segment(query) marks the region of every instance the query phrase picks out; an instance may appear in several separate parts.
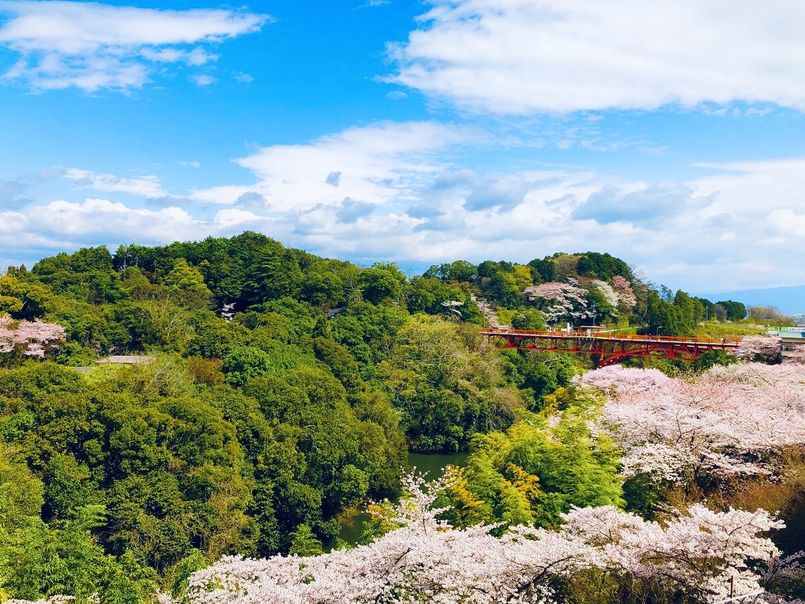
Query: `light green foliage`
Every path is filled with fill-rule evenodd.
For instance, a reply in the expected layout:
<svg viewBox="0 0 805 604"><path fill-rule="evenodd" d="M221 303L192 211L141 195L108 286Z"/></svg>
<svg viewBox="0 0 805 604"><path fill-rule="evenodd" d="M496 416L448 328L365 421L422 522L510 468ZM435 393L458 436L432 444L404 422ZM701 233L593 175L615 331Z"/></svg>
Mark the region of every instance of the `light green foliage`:
<svg viewBox="0 0 805 604"><path fill-rule="evenodd" d="M278 372L292 369L304 364L316 365L316 358L311 354L294 345L286 344L270 339L265 339L260 342L261 347L253 346L242 346L235 348L224 358L223 367L227 383L237 386L243 386L252 378L258 377L273 372Z"/></svg>
<svg viewBox="0 0 805 604"><path fill-rule="evenodd" d="M121 288L128 293L132 297L139 300L156 298L164 295L166 288L160 285L152 284L139 268L133 266L129 266L122 270L121 281Z"/></svg>
<svg viewBox="0 0 805 604"><path fill-rule="evenodd" d="M197 309L208 308L212 302L212 293L205 284L202 274L195 268L189 265L186 260L180 259L175 262L173 269L164 277L163 284L174 299L181 305Z"/></svg>
<svg viewBox="0 0 805 604"><path fill-rule="evenodd" d="M546 329L544 317L540 311L534 308L518 308L512 315L510 322L511 327L515 329L528 330L542 330Z"/></svg>
<svg viewBox="0 0 805 604"><path fill-rule="evenodd" d="M75 596L78 602L87 602L97 594L103 603L143 602L156 589L155 574L125 557L120 560L105 553L91 532L103 525L106 519L105 507L101 505L85 505L77 508L72 519L53 523L49 525L32 515L24 525L5 535L0 547L0 564L3 570L0 576L0 592L16 598L34 600L56 594L69 594Z"/></svg>
<svg viewBox="0 0 805 604"><path fill-rule="evenodd" d="M194 333L189 339L184 355L200 356L206 358L224 358L236 347L245 345L252 338L249 330L239 323L233 322L227 322L211 313L203 313L193 317Z"/></svg>
<svg viewBox="0 0 805 604"><path fill-rule="evenodd" d="M35 477L24 462L19 460L20 454L4 444L0 442L0 542L9 537L13 532L24 528L34 519L38 518L44 501L44 484ZM2 427L7 434L7 423Z"/></svg>
<svg viewBox="0 0 805 604"><path fill-rule="evenodd" d="M308 525L303 523L298 526L297 530L291 534L291 545L289 550L289 554L303 556L313 556L322 554L323 550L321 542L317 539Z"/></svg>
<svg viewBox="0 0 805 604"><path fill-rule="evenodd" d="M358 364L345 348L330 338L318 337L313 341L316 357L328 366L335 377L339 379L349 393L355 393L366 387L360 375Z"/></svg>
<svg viewBox="0 0 805 604"><path fill-rule="evenodd" d="M52 304L55 296L52 290L38 283L25 281L12 275L0 276L0 311L9 314L16 319L32 320L44 316Z"/></svg>
<svg viewBox="0 0 805 604"><path fill-rule="evenodd" d="M178 562L173 572L173 580L171 584L171 595L175 598L180 598L184 595L188 585L188 579L192 573L205 568L209 565L209 561L205 555L199 549L193 549L187 556Z"/></svg>
<svg viewBox="0 0 805 604"><path fill-rule="evenodd" d="M223 369L226 375L226 379L227 383L237 386L243 385L252 378L261 376L269 371L272 363L272 358L268 353L258 348L250 346L242 346L235 349L224 358Z"/></svg>
<svg viewBox="0 0 805 604"><path fill-rule="evenodd" d="M587 422L599 413L601 402L580 397L574 392L562 389L549 398L545 409L538 414L521 412L521 419L506 431L474 436L472 443L472 452L466 468L461 471L458 486L447 492L451 501L458 501L461 510L467 508L467 501L474 502L466 518L458 517L453 520L464 522L501 522L510 525L526 522L542 526L555 526L559 521L559 514L577 506L625 505L620 480L617 476L619 452L610 439L603 434L591 432Z"/></svg>

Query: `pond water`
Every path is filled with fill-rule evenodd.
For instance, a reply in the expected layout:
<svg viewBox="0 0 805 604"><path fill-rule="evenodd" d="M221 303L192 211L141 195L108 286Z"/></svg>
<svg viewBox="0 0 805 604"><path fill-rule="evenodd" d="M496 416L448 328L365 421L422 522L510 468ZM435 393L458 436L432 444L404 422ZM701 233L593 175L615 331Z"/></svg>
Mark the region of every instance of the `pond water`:
<svg viewBox="0 0 805 604"><path fill-rule="evenodd" d="M417 471L424 474L430 481L441 475L442 469L448 465L463 467L466 463L469 453L438 454L408 453L408 469L416 467ZM370 520L369 515L361 512L342 519L342 527L338 538L349 544L356 544L364 529L364 525ZM335 541L324 544L327 551L335 546Z"/></svg>
<svg viewBox="0 0 805 604"><path fill-rule="evenodd" d="M772 539L777 547L781 549L784 555L791 555L801 550L805 550L805 493L801 493L797 502L791 506L790 510L782 519L786 525L785 529L773 535Z"/></svg>

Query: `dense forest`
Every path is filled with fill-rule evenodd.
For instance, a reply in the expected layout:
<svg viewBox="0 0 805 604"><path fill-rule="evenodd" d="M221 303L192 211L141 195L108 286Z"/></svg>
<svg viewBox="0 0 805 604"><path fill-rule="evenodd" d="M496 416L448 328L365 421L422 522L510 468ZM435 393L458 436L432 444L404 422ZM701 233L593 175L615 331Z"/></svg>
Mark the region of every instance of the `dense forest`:
<svg viewBox="0 0 805 604"><path fill-rule="evenodd" d="M398 496L408 451L433 452L472 451L468 467L454 474L438 497L452 508L445 517L455 528L494 522L497 536L516 524L551 528L575 507L606 506L634 511L651 521L662 503L682 498L682 491L724 489L724 483L693 469L684 490L674 478L647 484L651 469L624 474L624 452L632 446L611 433L590 427L605 415L603 396L586 394L577 376L593 368L596 359L496 349L479 334L484 323L526 329L607 324L622 331L683 336L745 319L748 310L737 301L709 301L643 282L624 261L602 253L557 254L527 263L454 261L411 277L389 262L365 268L291 249L261 234L156 247L88 248L43 259L30 268L10 267L0 282L0 598L35 599L60 593L114 603L151 601L159 590L182 598L191 574L230 554L261 558L281 554L314 555L338 536L343 516L369 501ZM634 367L656 366L671 374L698 372L736 359L712 352L690 367L659 360L634 361ZM366 543L389 531L388 523L378 522L367 528ZM127 364L101 363L109 355L132 355Z"/></svg>

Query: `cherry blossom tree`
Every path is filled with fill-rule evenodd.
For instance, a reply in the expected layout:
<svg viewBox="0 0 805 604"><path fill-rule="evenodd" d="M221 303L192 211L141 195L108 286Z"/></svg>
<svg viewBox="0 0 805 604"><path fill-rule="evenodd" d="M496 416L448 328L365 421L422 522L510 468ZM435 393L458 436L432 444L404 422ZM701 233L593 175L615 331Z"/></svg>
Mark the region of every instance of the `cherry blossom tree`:
<svg viewBox="0 0 805 604"><path fill-rule="evenodd" d="M592 280L591 285L601 293L606 301L613 309L617 308L620 300L614 288L607 282L599 280Z"/></svg>
<svg viewBox="0 0 805 604"><path fill-rule="evenodd" d="M695 378L672 379L653 369L625 369L617 365L601 368L576 378L578 386L603 393L606 398L601 428L608 432L623 450L623 475L647 474L659 480L682 481L705 474L743 476L775 473L775 452L784 447L805 445L805 384L800 366L793 365L734 364L726 367L717 366Z"/></svg>
<svg viewBox="0 0 805 604"><path fill-rule="evenodd" d="M741 341L736 349L735 354L739 359L747 361L773 364L782 362L782 341L779 337L757 336L745 336Z"/></svg>
<svg viewBox="0 0 805 604"><path fill-rule="evenodd" d="M713 512L697 504L686 514L674 514L664 526L611 507L575 509L562 516L564 525L556 531L518 527L499 539L490 535L491 526L478 526L465 530L453 529L438 517L445 510L431 507L439 491L445 487L444 478L430 486L412 474L403 481L412 496L392 507L392 523L399 527L367 545L313 557L278 556L263 560L227 557L190 577L187 598L194 604L255 603L359 603L426 602L443 604L542 603L556 602L554 587L563 583L571 592L594 573L616 578L610 594L602 594L597 601L614 602L622 586L649 594L690 594L703 601L715 601L731 593L750 593L759 589L762 567L780 554L764 532L784 526L762 510L753 513L740 511Z"/></svg>
<svg viewBox="0 0 805 604"><path fill-rule="evenodd" d="M0 354L9 353L15 350L21 351L23 355L43 358L46 351L55 346L59 342L64 340L66 336L64 328L57 324L23 320L17 321L7 317L0 316Z"/></svg>
<svg viewBox="0 0 805 604"><path fill-rule="evenodd" d="M566 283L558 282L548 282L525 288L524 294L532 300L542 300L541 308L547 322L552 323L563 321L574 323L593 316L592 312L588 309L588 304L586 299L587 291L574 280L571 282Z"/></svg>
<svg viewBox="0 0 805 604"><path fill-rule="evenodd" d="M636 297L629 281L620 275L615 275L612 280L612 286L618 298L619 304L630 309L634 307L636 303Z"/></svg>

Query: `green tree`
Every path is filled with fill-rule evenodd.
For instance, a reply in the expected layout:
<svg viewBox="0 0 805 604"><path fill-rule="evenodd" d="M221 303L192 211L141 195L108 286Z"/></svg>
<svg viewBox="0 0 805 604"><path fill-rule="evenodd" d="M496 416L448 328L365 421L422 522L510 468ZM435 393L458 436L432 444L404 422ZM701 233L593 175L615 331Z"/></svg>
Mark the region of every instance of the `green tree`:
<svg viewBox="0 0 805 604"><path fill-rule="evenodd" d="M185 259L178 259L173 268L165 277L163 283L171 295L181 305L196 309L205 309L211 307L213 294L205 284L202 274L195 268L189 265Z"/></svg>
<svg viewBox="0 0 805 604"><path fill-rule="evenodd" d="M462 476L466 481L466 488L484 504L478 507L475 516L482 516L484 521L497 521L512 525L527 520L541 526L556 526L560 521L559 513L569 511L572 506L580 507L610 505L625 506L620 479L617 475L619 451L609 438L590 429L589 423L600 411L600 401L576 398L575 392L560 389L540 414L521 413L525 421L519 421L506 431L474 436L472 452Z"/></svg>
<svg viewBox="0 0 805 604"><path fill-rule="evenodd" d="M474 328L463 328L453 323L416 314L398 331L388 359L379 365L382 386L387 390L395 406L402 411L404 428L414 449L455 451L466 447L472 434L506 427L514 420L513 410L522 404L517 391L506 386L499 358L492 348L484 348Z"/></svg>
<svg viewBox="0 0 805 604"><path fill-rule="evenodd" d="M394 264L376 264L371 268L365 269L358 275L358 283L364 299L376 305L386 301L396 302L401 299L405 277Z"/></svg>

